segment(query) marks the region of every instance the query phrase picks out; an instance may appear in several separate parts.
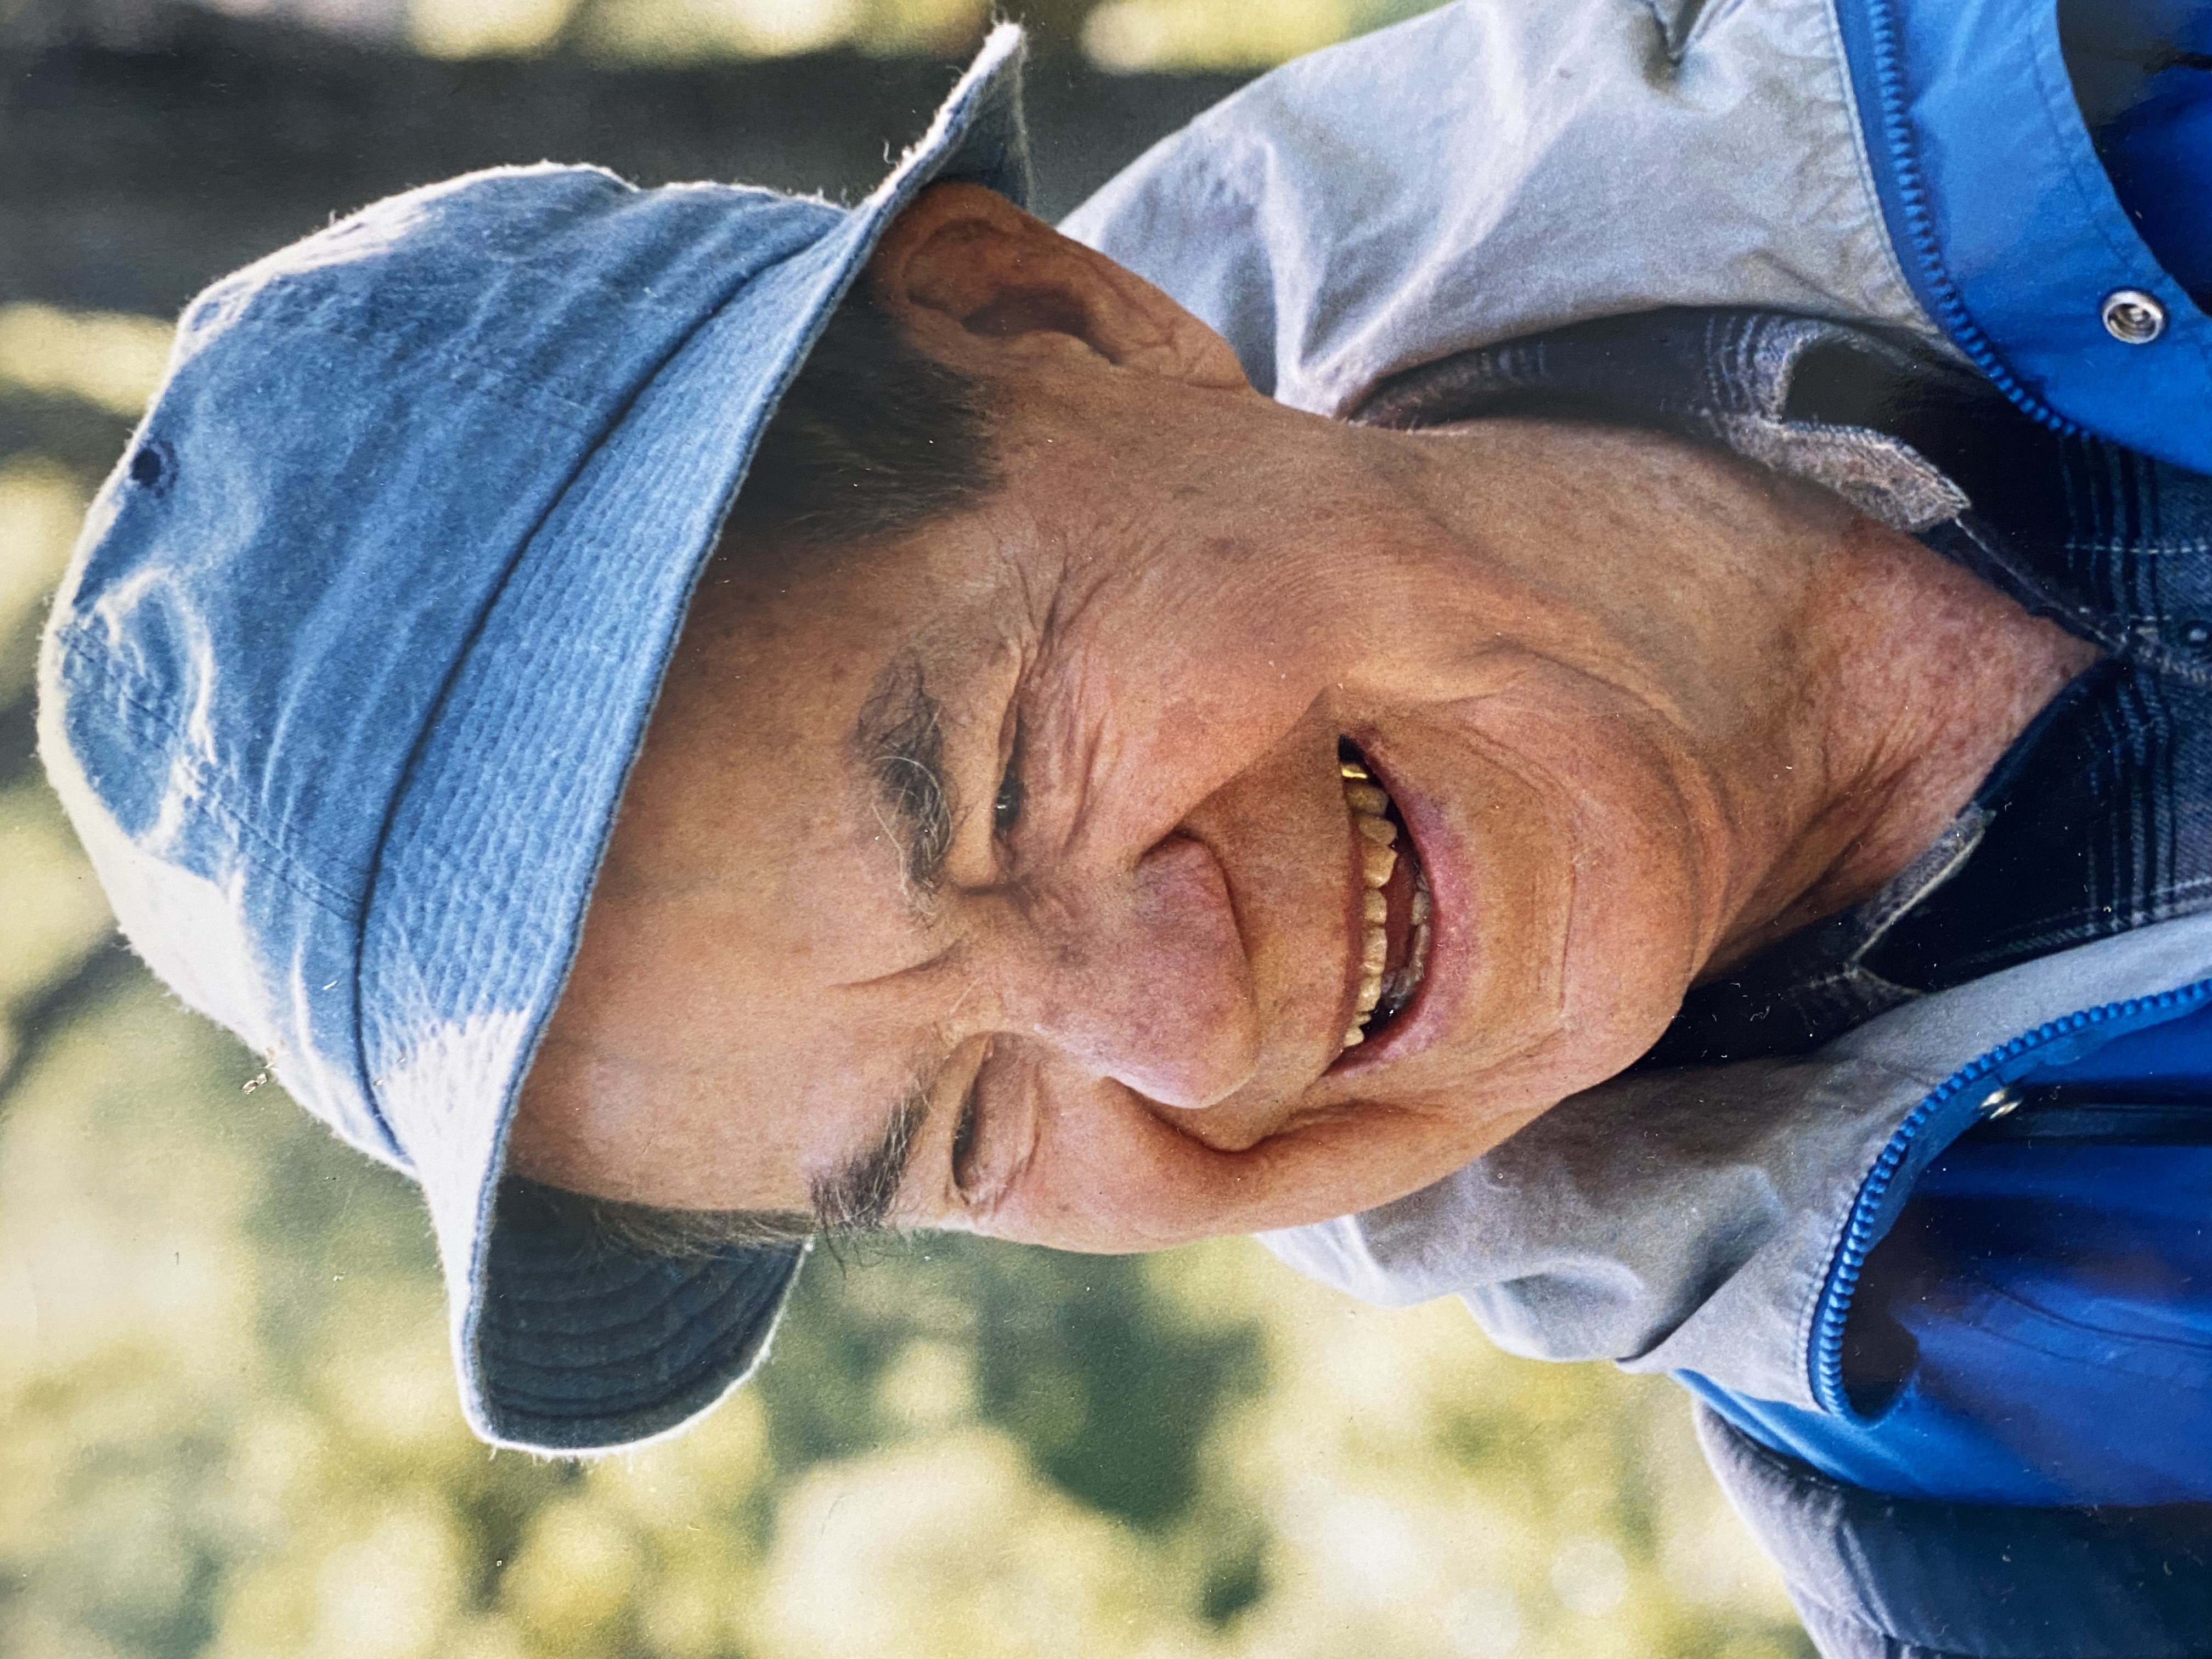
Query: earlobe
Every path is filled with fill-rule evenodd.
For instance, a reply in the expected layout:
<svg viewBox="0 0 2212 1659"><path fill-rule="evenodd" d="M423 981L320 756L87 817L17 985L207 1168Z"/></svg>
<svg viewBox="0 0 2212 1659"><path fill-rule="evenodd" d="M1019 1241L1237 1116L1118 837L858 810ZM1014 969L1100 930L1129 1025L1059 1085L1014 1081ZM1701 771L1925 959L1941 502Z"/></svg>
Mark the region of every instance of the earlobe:
<svg viewBox="0 0 2212 1659"><path fill-rule="evenodd" d="M1115 366L1221 390L1249 390L1249 382L1224 340L1164 293L1100 253L1072 240L983 186L948 182L930 187L900 215L872 257L866 278L876 300L924 344L957 358L1040 355L1080 348Z"/></svg>

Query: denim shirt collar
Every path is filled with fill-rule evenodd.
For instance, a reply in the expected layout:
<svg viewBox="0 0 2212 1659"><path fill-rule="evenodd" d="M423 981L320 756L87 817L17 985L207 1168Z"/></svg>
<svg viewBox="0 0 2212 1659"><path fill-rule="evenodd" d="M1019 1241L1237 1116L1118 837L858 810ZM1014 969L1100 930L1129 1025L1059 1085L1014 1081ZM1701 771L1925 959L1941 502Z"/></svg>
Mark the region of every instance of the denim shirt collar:
<svg viewBox="0 0 2212 1659"><path fill-rule="evenodd" d="M1349 417L1363 424L1407 429L1491 416L1523 415L1579 417L1662 428L1727 448L1784 472L1823 485L1893 529L1917 534L1967 512L1967 495L1908 441L1865 419L1887 401L1879 389L1856 398L1871 410L1808 411L1807 384L1867 389L1912 386L1917 396L1953 404L1978 400L1978 381L1905 337L1793 314L1760 310L1677 308L1598 320L1449 356L1390 377L1371 391Z"/></svg>

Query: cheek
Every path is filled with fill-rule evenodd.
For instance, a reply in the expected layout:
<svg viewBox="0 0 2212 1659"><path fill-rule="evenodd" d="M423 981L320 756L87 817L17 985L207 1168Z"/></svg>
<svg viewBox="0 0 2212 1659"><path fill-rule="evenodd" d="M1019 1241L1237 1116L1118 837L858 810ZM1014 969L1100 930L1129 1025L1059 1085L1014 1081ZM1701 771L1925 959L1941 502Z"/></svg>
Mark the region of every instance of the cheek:
<svg viewBox="0 0 2212 1659"><path fill-rule="evenodd" d="M983 1232L1015 1241L1095 1253L1122 1253L1162 1248L1223 1230L1205 1224L1209 1196L1218 1179L1207 1164L1207 1151L1154 1118L1135 1101L1124 1097L1048 1109L1024 1167L1011 1189L980 1226Z"/></svg>
<svg viewBox="0 0 2212 1659"><path fill-rule="evenodd" d="M1165 809L1177 820L1198 802L1280 751L1304 727L1323 717L1342 667L1321 651L1291 648L1279 641L1164 624L1146 638L1090 642L1067 659L1058 696L1046 698L1046 706L1066 711L1070 732L1084 734L1078 750L1106 766L1091 773L1094 781L1112 777L1119 797Z"/></svg>
<svg viewBox="0 0 2212 1659"><path fill-rule="evenodd" d="M1386 1203L1439 1180L1505 1136L1507 1126L1479 1127L1456 1114L1431 1115L1370 1104L1278 1135L1243 1152L1222 1152L1206 1147L1125 1095L1053 1113L1044 1125L1028 1168L981 1231L1002 1237L1067 1249L1111 1254L1158 1249L1208 1237L1312 1223Z"/></svg>
<svg viewBox="0 0 2212 1659"><path fill-rule="evenodd" d="M1279 718L1275 711L1301 708L1343 672L1349 595L1291 561L1220 552L1212 544L1174 556L1097 597L1091 609L1091 627L1073 637L1092 660L1117 668L1128 692L1219 720Z"/></svg>

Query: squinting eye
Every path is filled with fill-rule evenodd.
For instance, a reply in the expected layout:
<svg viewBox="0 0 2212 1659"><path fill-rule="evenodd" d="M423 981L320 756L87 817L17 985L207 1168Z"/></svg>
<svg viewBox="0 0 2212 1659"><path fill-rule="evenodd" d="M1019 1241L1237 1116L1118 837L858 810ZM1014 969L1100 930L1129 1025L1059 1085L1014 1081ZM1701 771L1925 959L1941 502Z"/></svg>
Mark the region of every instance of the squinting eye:
<svg viewBox="0 0 2212 1659"><path fill-rule="evenodd" d="M1009 767L1001 781L994 803L994 833L1002 837L1011 833L1019 821L1024 802L1024 787L1020 778L1018 763Z"/></svg>
<svg viewBox="0 0 2212 1659"><path fill-rule="evenodd" d="M979 1087L972 1085L963 1102L956 1125L951 1156L952 1176L956 1186L964 1192L969 1186L972 1171L969 1167L973 1156L977 1129Z"/></svg>

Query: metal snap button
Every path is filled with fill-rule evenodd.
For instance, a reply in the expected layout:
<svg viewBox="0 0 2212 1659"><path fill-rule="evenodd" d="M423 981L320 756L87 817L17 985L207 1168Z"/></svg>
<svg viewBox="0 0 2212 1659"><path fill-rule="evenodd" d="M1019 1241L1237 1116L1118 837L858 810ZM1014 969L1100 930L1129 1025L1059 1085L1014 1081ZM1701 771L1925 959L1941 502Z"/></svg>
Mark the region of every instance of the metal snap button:
<svg viewBox="0 0 2212 1659"><path fill-rule="evenodd" d="M2167 315L2162 304L2153 295L2139 289L2122 289L2110 293L2102 302L2100 313L2105 327L2114 338L2127 344L2139 345L2152 343L2164 332Z"/></svg>

